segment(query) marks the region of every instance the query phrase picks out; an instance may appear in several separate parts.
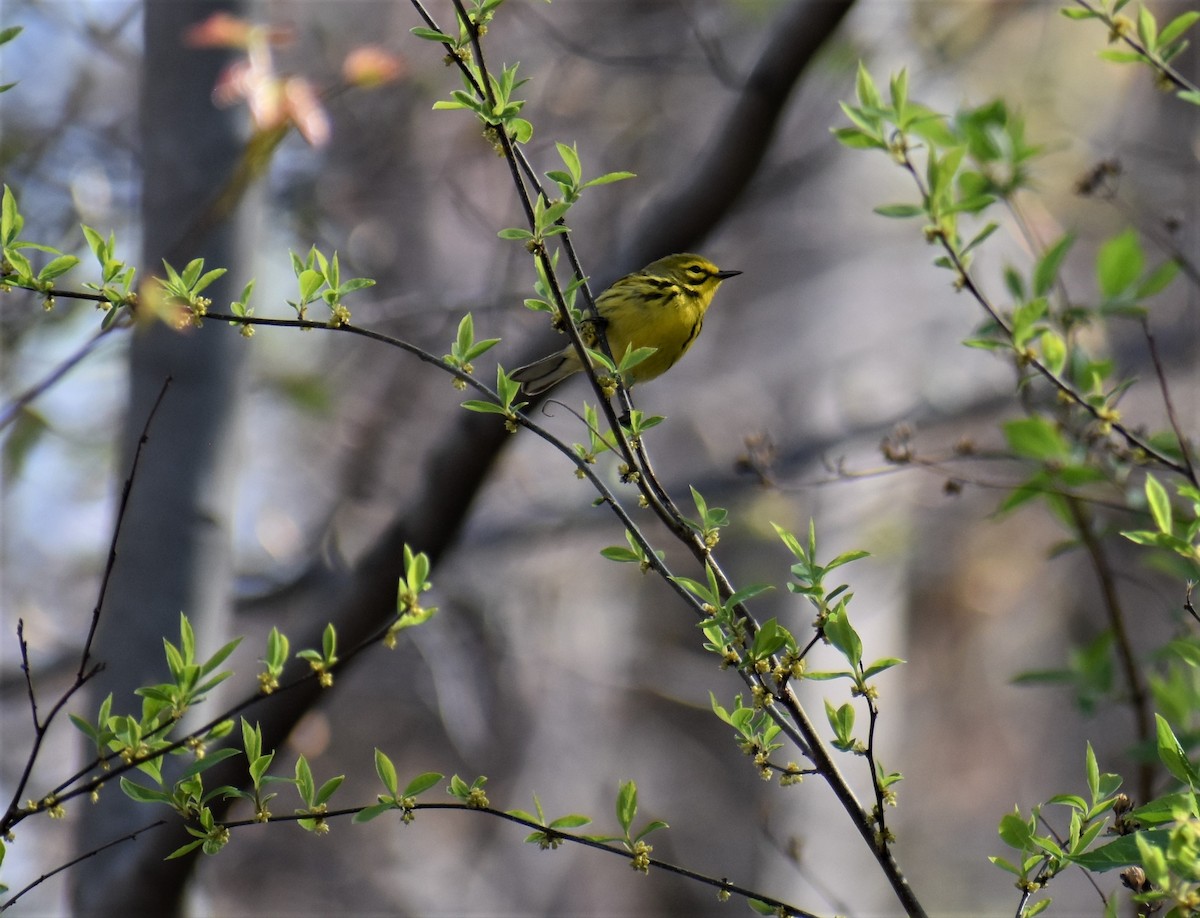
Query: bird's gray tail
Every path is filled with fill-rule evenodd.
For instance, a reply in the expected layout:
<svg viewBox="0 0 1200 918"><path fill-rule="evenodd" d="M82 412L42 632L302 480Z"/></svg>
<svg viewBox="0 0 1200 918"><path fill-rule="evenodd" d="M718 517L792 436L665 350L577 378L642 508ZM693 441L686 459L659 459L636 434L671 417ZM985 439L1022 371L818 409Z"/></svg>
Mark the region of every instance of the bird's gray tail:
<svg viewBox="0 0 1200 918"><path fill-rule="evenodd" d="M571 359L571 355L565 352L559 352L548 356L532 363L518 368L510 373L510 377L522 384L522 392L527 396L535 396L544 392L579 370L578 362Z"/></svg>

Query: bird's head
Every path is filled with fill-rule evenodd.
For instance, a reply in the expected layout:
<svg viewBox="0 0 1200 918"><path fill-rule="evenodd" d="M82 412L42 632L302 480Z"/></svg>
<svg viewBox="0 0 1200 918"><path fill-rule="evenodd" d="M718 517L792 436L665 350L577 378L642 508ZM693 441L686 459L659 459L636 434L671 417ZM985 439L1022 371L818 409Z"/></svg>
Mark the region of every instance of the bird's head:
<svg viewBox="0 0 1200 918"><path fill-rule="evenodd" d="M667 256L652 263L643 270L645 274L664 276L683 286L711 295L724 280L742 273L736 270L722 270L704 257L689 252Z"/></svg>

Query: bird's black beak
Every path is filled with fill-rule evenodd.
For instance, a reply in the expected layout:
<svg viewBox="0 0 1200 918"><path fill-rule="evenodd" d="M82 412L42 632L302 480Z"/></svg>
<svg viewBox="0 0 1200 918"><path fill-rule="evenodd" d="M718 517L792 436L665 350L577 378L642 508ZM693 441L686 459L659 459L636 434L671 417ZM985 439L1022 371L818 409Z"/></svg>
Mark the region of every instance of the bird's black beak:
<svg viewBox="0 0 1200 918"><path fill-rule="evenodd" d="M720 270L715 275L716 278L722 280L727 279L741 274L744 272L737 270Z"/></svg>

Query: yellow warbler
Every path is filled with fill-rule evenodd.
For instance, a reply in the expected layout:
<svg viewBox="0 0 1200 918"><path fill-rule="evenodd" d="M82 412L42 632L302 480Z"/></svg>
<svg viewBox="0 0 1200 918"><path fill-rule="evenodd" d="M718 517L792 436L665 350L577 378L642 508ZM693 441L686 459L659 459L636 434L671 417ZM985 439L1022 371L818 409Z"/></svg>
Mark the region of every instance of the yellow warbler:
<svg viewBox="0 0 1200 918"><path fill-rule="evenodd" d="M721 270L702 256L687 253L668 256L618 280L596 298L597 310L601 318L600 329L606 336L612 355L619 362L628 348L655 347L654 353L627 372L626 381L630 385L653 379L670 369L686 352L700 333L706 311L722 281L743 272L734 270ZM521 383L524 395L536 396L583 368L574 347L569 347L513 371L510 377Z"/></svg>

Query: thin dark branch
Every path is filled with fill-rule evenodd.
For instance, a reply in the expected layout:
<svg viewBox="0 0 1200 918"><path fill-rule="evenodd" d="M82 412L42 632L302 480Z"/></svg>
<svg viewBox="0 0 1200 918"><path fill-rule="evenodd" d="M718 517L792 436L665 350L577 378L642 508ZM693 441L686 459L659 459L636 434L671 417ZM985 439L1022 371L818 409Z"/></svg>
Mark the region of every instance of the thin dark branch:
<svg viewBox="0 0 1200 918"><path fill-rule="evenodd" d="M122 527L143 449L149 438L149 430L172 382L172 378L168 376L165 380L145 421L136 446L129 473L124 483L112 536L107 560L101 582L98 599L94 608L90 626L81 654L80 662L76 677L77 685L84 681L96 632L102 611L106 594L117 559L117 546Z"/></svg>
<svg viewBox="0 0 1200 918"><path fill-rule="evenodd" d="M1157 346L1156 339L1150 327L1148 318L1143 316L1141 324L1160 389L1170 425L1178 442L1184 465L1186 466L1188 481L1200 485L1188 440L1178 419L1173 400L1171 396L1165 372Z"/></svg>
<svg viewBox="0 0 1200 918"><path fill-rule="evenodd" d="M0 412L0 430L14 422L28 405L57 383L78 364L93 352L107 334L117 326L113 325L99 331L74 353L65 359L44 378L16 396ZM60 295L81 299L103 299L103 298L81 293L64 293Z"/></svg>
<svg viewBox="0 0 1200 918"><path fill-rule="evenodd" d="M148 439L148 431L170 383L168 377L146 419L124 488L115 523L107 562L102 578L99 594L73 683L60 696L43 722L39 722L36 699L26 645L23 634L23 622L18 622L18 636L34 724L35 736L20 779L0 824L5 832L17 822L21 812L19 801L23 798L43 743L52 722L70 700L100 669L100 665L89 667L90 651L103 605L105 595L116 561L116 548L143 445Z"/></svg>
<svg viewBox="0 0 1200 918"><path fill-rule="evenodd" d="M623 845L619 846L597 838L570 833L550 828L533 820L488 806L472 806L465 803L418 803L410 807L411 811L456 811L485 814L543 833L547 838L584 846L632 861L635 855ZM645 862L648 866L693 880L730 894L757 900L796 918L819 918L815 914L747 888L652 857L646 857ZM315 818L326 819L352 817L363 811L367 807L349 807L326 812L317 817L303 812L284 816L272 816L269 823L294 822ZM222 823L224 829L235 829L264 824L257 820L249 819Z"/></svg>
<svg viewBox="0 0 1200 918"><path fill-rule="evenodd" d="M1151 700L1138 665L1112 569L1102 545L1094 530L1091 514L1081 502L1073 498L1067 498L1065 502L1082 544L1088 555L1101 589L1101 595L1109 626L1113 634L1119 660L1129 694L1129 703L1134 715L1138 743L1149 742L1155 734L1152 722ZM1152 798L1154 765L1146 759L1138 764L1138 792L1143 802Z"/></svg>
<svg viewBox="0 0 1200 918"><path fill-rule="evenodd" d="M1094 14L1110 28L1110 36L1120 40L1139 55L1168 82L1181 92L1200 93L1200 87L1188 80L1166 62L1154 55L1132 35L1129 28L1118 28L1114 18L1106 13L1096 9L1088 0L1074 0L1080 6Z"/></svg>
<svg viewBox="0 0 1200 918"><path fill-rule="evenodd" d="M57 874L67 870L88 859L97 855L110 848L123 843L134 840L140 835L150 830L166 824L165 820L160 819L137 829L83 854L61 865L48 873L42 875L24 887L0 905L0 911L5 911L31 890Z"/></svg>

